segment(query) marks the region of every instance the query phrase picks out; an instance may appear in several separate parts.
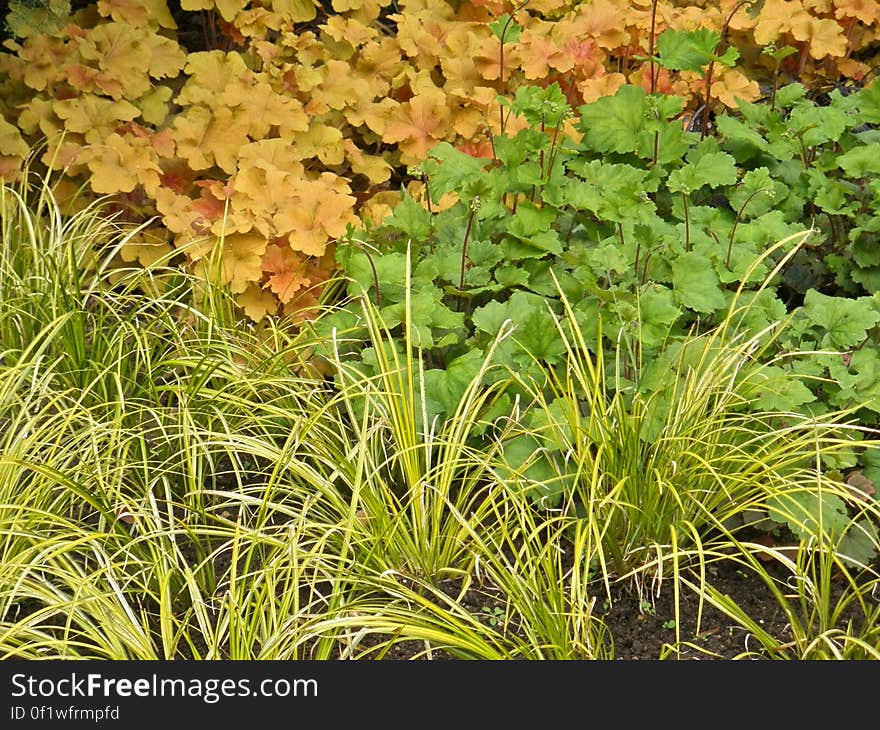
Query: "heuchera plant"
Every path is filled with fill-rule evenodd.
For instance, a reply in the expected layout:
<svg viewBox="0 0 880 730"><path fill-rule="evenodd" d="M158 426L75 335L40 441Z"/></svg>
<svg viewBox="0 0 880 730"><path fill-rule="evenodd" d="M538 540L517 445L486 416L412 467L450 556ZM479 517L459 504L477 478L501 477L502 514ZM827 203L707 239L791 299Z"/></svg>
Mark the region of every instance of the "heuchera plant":
<svg viewBox="0 0 880 730"><path fill-rule="evenodd" d="M544 86L556 82L572 107L607 96L627 85L677 94L691 112L760 98L760 84L793 74L808 83L867 74L871 68L870 43L880 19L870 4L844 0L819 4L796 0L706 3L663 2L535 0L526 3L390 1L386 0L181 0L172 14L164 0L100 0L86 6L66 0L14 0L6 20L9 37L0 56L0 178L15 178L36 149L42 165L57 172L56 194L66 202L81 188L80 202L106 195L130 220L154 222L121 251L125 262L178 261L227 285L253 320L279 312L305 314L334 270L333 244L348 226L381 219L399 199L398 184L441 141L473 154L490 155L492 143L515 119L504 120L496 98L529 83ZM768 52L736 59L733 42Z"/></svg>

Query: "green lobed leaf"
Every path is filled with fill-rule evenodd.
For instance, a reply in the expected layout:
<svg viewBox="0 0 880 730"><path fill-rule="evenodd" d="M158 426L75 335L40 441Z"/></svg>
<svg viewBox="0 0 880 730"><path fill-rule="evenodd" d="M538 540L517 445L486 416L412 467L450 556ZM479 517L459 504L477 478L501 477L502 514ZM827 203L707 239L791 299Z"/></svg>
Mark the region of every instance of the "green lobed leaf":
<svg viewBox="0 0 880 730"><path fill-rule="evenodd" d="M874 305L872 297L865 296L856 299L828 296L812 289L807 291L800 313L808 322L822 330L822 335L819 341L822 348L831 349L847 349L857 345L866 338L867 330L880 322L880 313Z"/></svg>
<svg viewBox="0 0 880 730"><path fill-rule="evenodd" d="M732 155L719 150L717 141L713 138L706 138L687 154L687 163L682 167L670 173L667 183L668 189L673 192L693 193L705 185L714 188L725 185L733 185L737 180L736 161Z"/></svg>
<svg viewBox="0 0 880 730"><path fill-rule="evenodd" d="M880 143L874 143L855 147L837 156L837 163L850 177L859 178L880 174Z"/></svg>
<svg viewBox="0 0 880 730"><path fill-rule="evenodd" d="M875 78L870 84L862 88L856 93L856 97L859 121L863 123L872 124L880 124L880 80Z"/></svg>
<svg viewBox="0 0 880 730"><path fill-rule="evenodd" d="M639 146L639 139L644 130L647 92L641 86L624 85L612 96L602 97L589 104L583 105L579 108L580 118L576 126L583 134L583 144L589 148L598 152L607 152L628 153L635 152Z"/></svg>
<svg viewBox="0 0 880 730"><path fill-rule="evenodd" d="M706 65L714 59L722 62L726 65L732 65L738 56L736 49L730 48L722 59L715 55L721 40L720 34L716 31L705 28L693 30L678 30L670 28L661 33L657 40L657 47L660 65L670 70L682 70L702 73Z"/></svg>
<svg viewBox="0 0 880 730"><path fill-rule="evenodd" d="M703 313L712 313L725 306L726 300L722 293L719 279L707 257L695 252L689 252L678 257L672 264L674 292L679 303L695 311Z"/></svg>
<svg viewBox="0 0 880 730"><path fill-rule="evenodd" d="M453 191L460 192L467 183L481 175L484 167L490 162L486 159L477 158L460 151L447 142L440 142L431 148L428 159L424 162L422 166L428 178L428 187L432 200L438 200L448 193Z"/></svg>

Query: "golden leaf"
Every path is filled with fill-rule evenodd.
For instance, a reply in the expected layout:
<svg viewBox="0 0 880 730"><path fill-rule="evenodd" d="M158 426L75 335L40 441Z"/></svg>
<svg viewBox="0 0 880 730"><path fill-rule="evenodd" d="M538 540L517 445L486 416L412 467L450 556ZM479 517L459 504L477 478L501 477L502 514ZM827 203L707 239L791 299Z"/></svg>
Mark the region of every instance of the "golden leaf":
<svg viewBox="0 0 880 730"><path fill-rule="evenodd" d="M504 75L505 79L509 78L512 72L520 66L521 62L518 44L505 44L503 58L501 57L499 40L492 35L481 40L478 48L474 53L473 57L476 67L483 79L490 80L499 79L501 72L501 65L502 59L504 64Z"/></svg>
<svg viewBox="0 0 880 730"><path fill-rule="evenodd" d="M0 153L0 179L7 182L17 180L20 175L22 164L22 158L14 156L8 156Z"/></svg>
<svg viewBox="0 0 880 730"><path fill-rule="evenodd" d="M253 138L262 138L268 134L272 126L279 126L287 134L308 130L308 118L303 111L301 103L297 100L277 93L267 81L251 78L231 82L218 97L219 104L236 108L239 116L247 126L248 134Z"/></svg>
<svg viewBox="0 0 880 730"><path fill-rule="evenodd" d="M373 132L382 136L395 110L399 107L400 103L389 97L387 97L378 102L372 102L366 101L346 110L345 115L347 121L354 126L364 125Z"/></svg>
<svg viewBox="0 0 880 730"><path fill-rule="evenodd" d="M360 208L359 211L360 216L365 222L369 221L375 226L380 225L387 217L393 213L394 207L401 201L401 193L397 191L382 191L371 196Z"/></svg>
<svg viewBox="0 0 880 730"><path fill-rule="evenodd" d="M279 31L286 23L279 13L273 12L261 7L244 9L236 16L235 27L243 37L251 39L251 45L254 50L261 46L261 51L257 50L264 62L268 65L272 64L274 58L282 53L282 49L276 44L262 40L272 31ZM264 55L267 51L270 55Z"/></svg>
<svg viewBox="0 0 880 730"><path fill-rule="evenodd" d="M443 22L442 18L434 17L427 13L417 13L409 9L406 13L393 14L389 17L396 22L396 37L401 50L420 67L434 67L443 53L441 42L450 24Z"/></svg>
<svg viewBox="0 0 880 730"><path fill-rule="evenodd" d="M90 146L91 157L86 161L91 174L89 182L93 191L100 194L108 194L120 192L131 192L137 184L142 184L148 195L153 196L159 188L161 170L155 153L148 140L130 137L124 138L118 134L114 133L109 135L103 144Z"/></svg>
<svg viewBox="0 0 880 730"><path fill-rule="evenodd" d="M235 18L238 12L244 8L248 0L215 0L214 4L220 15L226 22L232 22Z"/></svg>
<svg viewBox="0 0 880 730"><path fill-rule="evenodd" d="M834 19L822 19L810 17L808 22L792 25L792 34L797 41L809 41L809 53L815 59L821 59L826 56L837 57L843 57L847 51L847 39L843 29Z"/></svg>
<svg viewBox="0 0 880 730"><path fill-rule="evenodd" d="M164 122L167 117L169 108L168 102L172 94L172 90L165 86L156 86L150 93L137 100L137 105L141 112L140 116L148 123L158 127Z"/></svg>
<svg viewBox="0 0 880 730"><path fill-rule="evenodd" d="M173 254L175 249L168 243L167 234L149 230L142 230L133 236L127 239L125 244L120 248L120 254L123 260L129 262L137 261L145 267L150 267L160 262L166 263Z"/></svg>
<svg viewBox="0 0 880 730"><path fill-rule="evenodd" d="M380 40L370 42L364 45L356 61L356 68L358 76L376 81L377 79L390 80L396 76L400 69L401 63L401 51L397 39L392 37L385 37Z"/></svg>
<svg viewBox="0 0 880 730"><path fill-rule="evenodd" d="M776 41L782 34L789 31L795 26L806 27L812 18L799 1L793 0L765 0L765 1L753 30L753 36L756 43L764 46Z"/></svg>
<svg viewBox="0 0 880 730"><path fill-rule="evenodd" d="M149 49L150 59L148 70L151 77L156 78L171 78L176 77L186 64L187 60L186 52L174 41L154 33L144 35L143 43Z"/></svg>
<svg viewBox="0 0 880 730"><path fill-rule="evenodd" d="M454 105L452 112L452 116L450 124L453 130L460 136L467 139L473 137L486 126L486 113L482 108L464 103Z"/></svg>
<svg viewBox="0 0 880 730"><path fill-rule="evenodd" d="M580 39L575 37L566 39L562 44L580 78L592 78L606 74L606 52L601 49L596 42L591 39Z"/></svg>
<svg viewBox="0 0 880 730"><path fill-rule="evenodd" d="M291 180L300 176L292 176L268 163L260 162L255 163L249 162L241 167L231 181L233 188L231 199L231 208L236 215L250 215L256 228L268 236L274 235L275 230L272 218L280 207L285 207L290 196Z"/></svg>
<svg viewBox="0 0 880 730"><path fill-rule="evenodd" d="M132 99L137 98L149 92L152 85L149 79L149 69L151 61L151 51L145 40L150 31L122 23L112 21L97 26L87 31L79 43L79 52L84 59L96 62L99 68L104 71L121 84L125 97Z"/></svg>
<svg viewBox="0 0 880 730"><path fill-rule="evenodd" d="M203 104L209 107L215 105L217 97L222 94L230 81L244 78L252 73L239 53L235 52L225 53L219 50L196 52L188 54L184 72L190 76L174 101L181 105L190 105Z"/></svg>
<svg viewBox="0 0 880 730"><path fill-rule="evenodd" d="M78 63L70 65L65 69L67 80L72 87L83 93L93 93L97 91L119 100L124 94L123 84L105 72Z"/></svg>
<svg viewBox="0 0 880 730"><path fill-rule="evenodd" d="M344 145L342 132L338 128L323 123L316 117L312 121L308 130L297 134L293 138L293 147L300 160L318 157L325 165L340 165L344 159Z"/></svg>
<svg viewBox="0 0 880 730"><path fill-rule="evenodd" d="M64 77L64 70L77 53L73 44L68 44L64 39L52 37L45 35L37 35L26 39L18 52L20 58L24 63L24 82L28 87L40 91L45 90L50 81L56 81Z"/></svg>
<svg viewBox="0 0 880 730"><path fill-rule="evenodd" d="M192 200L188 196L180 194L167 187L159 187L153 195L157 211L162 215L162 221L166 228L176 234L192 234L194 230L194 224L199 217L192 209Z"/></svg>
<svg viewBox="0 0 880 730"><path fill-rule="evenodd" d="M181 9L188 11L210 10L214 8L214 0L181 0Z"/></svg>
<svg viewBox="0 0 880 730"><path fill-rule="evenodd" d="M551 67L559 71L566 72L573 68L574 61L568 52L564 49L560 48L550 36L550 31L554 23L537 23L523 31L518 44L518 48L521 67L527 79L537 79L546 77Z"/></svg>
<svg viewBox="0 0 880 730"><path fill-rule="evenodd" d="M236 297L236 302L250 319L255 322L259 322L268 314L275 312L278 306L278 302L272 294L266 291L256 284L250 284L245 291Z"/></svg>
<svg viewBox="0 0 880 730"><path fill-rule="evenodd" d="M76 134L64 135L63 139L59 136L53 137L40 161L52 170L63 170L67 176L76 176L87 170L83 158L87 158L90 153Z"/></svg>
<svg viewBox="0 0 880 730"><path fill-rule="evenodd" d="M333 15L320 27L325 34L337 42L345 42L355 49L376 38L379 34L378 30L358 20L337 15Z"/></svg>
<svg viewBox="0 0 880 730"><path fill-rule="evenodd" d="M307 22L313 20L317 14L315 0L272 0L272 7L275 12L280 14L295 23L302 22Z"/></svg>
<svg viewBox="0 0 880 730"><path fill-rule="evenodd" d="M268 170L276 169L285 173L289 173L298 178L303 176L304 170L299 157L289 140L278 138L256 140L243 146L239 152L239 174L250 167L258 167ZM271 194L272 190L255 191L255 193L264 196L267 192Z"/></svg>
<svg viewBox="0 0 880 730"><path fill-rule="evenodd" d="M385 142L398 143L401 154L401 161L405 164L417 163L425 159L430 148L445 137L451 115L446 103L446 95L438 89L432 92L422 92L398 107L386 128L383 137Z"/></svg>
<svg viewBox="0 0 880 730"><path fill-rule="evenodd" d="M175 30L177 26L164 0L98 0L97 9L100 15L111 18L115 21L129 24L136 27L161 27Z"/></svg>
<svg viewBox="0 0 880 730"><path fill-rule="evenodd" d="M347 158L354 173L364 175L374 184L378 184L384 182L390 178L392 170L391 165L381 156L364 154L349 138L344 141Z"/></svg>
<svg viewBox="0 0 880 730"><path fill-rule="evenodd" d="M278 237L286 236L294 250L313 256L319 256L324 253L329 239L338 237L344 234L349 223L357 223L357 218L354 213L355 198L337 189L336 176L331 173L325 173L317 180L301 180L292 194L272 218Z"/></svg>
<svg viewBox="0 0 880 730"><path fill-rule="evenodd" d="M220 243L219 251L214 247L196 261L195 272L206 279L218 278L220 284L228 285L232 294L240 294L246 291L249 285L260 280L262 276L261 260L268 243L265 237L258 233L236 233L224 237Z"/></svg>
<svg viewBox="0 0 880 730"><path fill-rule="evenodd" d="M725 69L721 77L712 83L711 89L712 95L728 107L734 109L738 107L737 98L748 102L756 101L761 95L761 91L757 82L749 79L740 71L733 69Z"/></svg>
<svg viewBox="0 0 880 730"><path fill-rule="evenodd" d="M365 81L351 74L351 66L347 62L329 59L324 68L324 78L317 91L318 96L327 107L339 110L356 102L361 94L360 88ZM316 109L311 113L319 114L325 111ZM311 101L308 108L312 109Z"/></svg>
<svg viewBox="0 0 880 730"><path fill-rule="evenodd" d="M389 0L332 0L332 7L337 12L347 12L350 17L365 23L370 23L377 19L383 7L389 5Z"/></svg>
<svg viewBox="0 0 880 730"><path fill-rule="evenodd" d="M575 14L571 17L568 32L569 37L577 37L581 39L591 39L604 49L613 50L630 42L631 38L630 34L625 28L624 18L628 18L632 10L629 3L612 2L614 0L592 0L592 2L579 5Z"/></svg>
<svg viewBox="0 0 880 730"><path fill-rule="evenodd" d="M836 18L849 17L854 17L867 25L871 25L880 24L880 4L875 0L845 0L842 2L838 2L835 14Z"/></svg>
<svg viewBox="0 0 880 730"><path fill-rule="evenodd" d="M175 140L179 155L188 161L193 170L207 169L215 163L225 172L231 174L235 173L238 150L250 141L247 135L247 120L233 114L232 110L226 107L218 107L215 113L201 106L196 105L174 119Z"/></svg>
<svg viewBox="0 0 880 730"><path fill-rule="evenodd" d="M300 289L309 285L310 281L304 270L305 258L301 253L294 251L286 242L282 245L274 244L269 245L263 258L262 265L263 271L269 274L268 279L269 287L277 296L281 303L288 303Z"/></svg>
<svg viewBox="0 0 880 730"><path fill-rule="evenodd" d="M125 100L114 101L92 94L84 94L78 98L62 100L53 102L52 109L59 118L65 120L65 130L84 134L87 142L99 143L121 123L137 118L141 112L137 107Z"/></svg>
<svg viewBox="0 0 880 730"><path fill-rule="evenodd" d="M22 137L17 127L13 125L0 116L0 155L6 157L24 159L29 153L30 149L28 145Z"/></svg>
<svg viewBox="0 0 880 730"><path fill-rule="evenodd" d="M614 95L620 87L626 84L626 78L622 73L616 73L605 74L594 78L590 78L578 83L578 89L583 99L584 103L589 103L605 96Z"/></svg>

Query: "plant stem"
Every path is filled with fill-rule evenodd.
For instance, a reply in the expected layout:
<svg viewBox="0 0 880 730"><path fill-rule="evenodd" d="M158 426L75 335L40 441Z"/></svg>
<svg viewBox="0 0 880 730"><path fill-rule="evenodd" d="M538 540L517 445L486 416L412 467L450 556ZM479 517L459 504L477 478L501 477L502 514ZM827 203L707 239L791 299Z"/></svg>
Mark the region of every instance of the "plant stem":
<svg viewBox="0 0 880 730"><path fill-rule="evenodd" d="M686 192L682 192L683 209L685 226L685 251L688 252L691 250L689 223L688 195Z"/></svg>
<svg viewBox="0 0 880 730"><path fill-rule="evenodd" d="M460 273L459 291L464 292L466 266L467 260L467 246L476 210L472 207L470 212L462 245Z"/></svg>
<svg viewBox="0 0 880 730"><path fill-rule="evenodd" d="M656 77L655 73L656 67L654 60L655 46L656 18L658 0L652 0L651 21L649 40L650 74L650 94L654 94L656 90Z"/></svg>
<svg viewBox="0 0 880 730"><path fill-rule="evenodd" d="M733 243L736 230L745 209L753 198L763 190L755 190L748 196L738 211L731 229L729 237L725 262L725 266L729 269Z"/></svg>

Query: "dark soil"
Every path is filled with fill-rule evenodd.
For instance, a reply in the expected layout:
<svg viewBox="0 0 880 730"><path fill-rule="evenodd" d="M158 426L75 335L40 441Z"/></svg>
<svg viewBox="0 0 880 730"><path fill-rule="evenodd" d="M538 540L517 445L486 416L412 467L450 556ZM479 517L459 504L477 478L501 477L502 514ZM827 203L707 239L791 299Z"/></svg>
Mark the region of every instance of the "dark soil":
<svg viewBox="0 0 880 730"><path fill-rule="evenodd" d="M797 651L774 656L766 652L751 632L705 601L701 605L697 595L683 589L679 599L678 625L679 637L676 645L676 616L671 581L667 581L659 595L647 595L620 588L594 609L594 614L601 618L607 629L611 652L595 658L619 660L658 660L668 658L691 660L775 659L796 657ZM788 620L763 580L734 561L728 561L706 567L706 582L728 597L764 631L781 644L791 641L792 636ZM469 591L464 600L464 606L487 622L498 621L504 608L484 592ZM425 646L419 642L403 642L382 658L390 660L425 659ZM768 563L763 568L778 581L785 582L786 574L782 568ZM851 619L857 624L861 617L848 610L841 618L840 629ZM431 659L453 659L442 652L433 652ZM843 587L840 582L833 590L839 595ZM784 592L793 598L791 589Z"/></svg>

